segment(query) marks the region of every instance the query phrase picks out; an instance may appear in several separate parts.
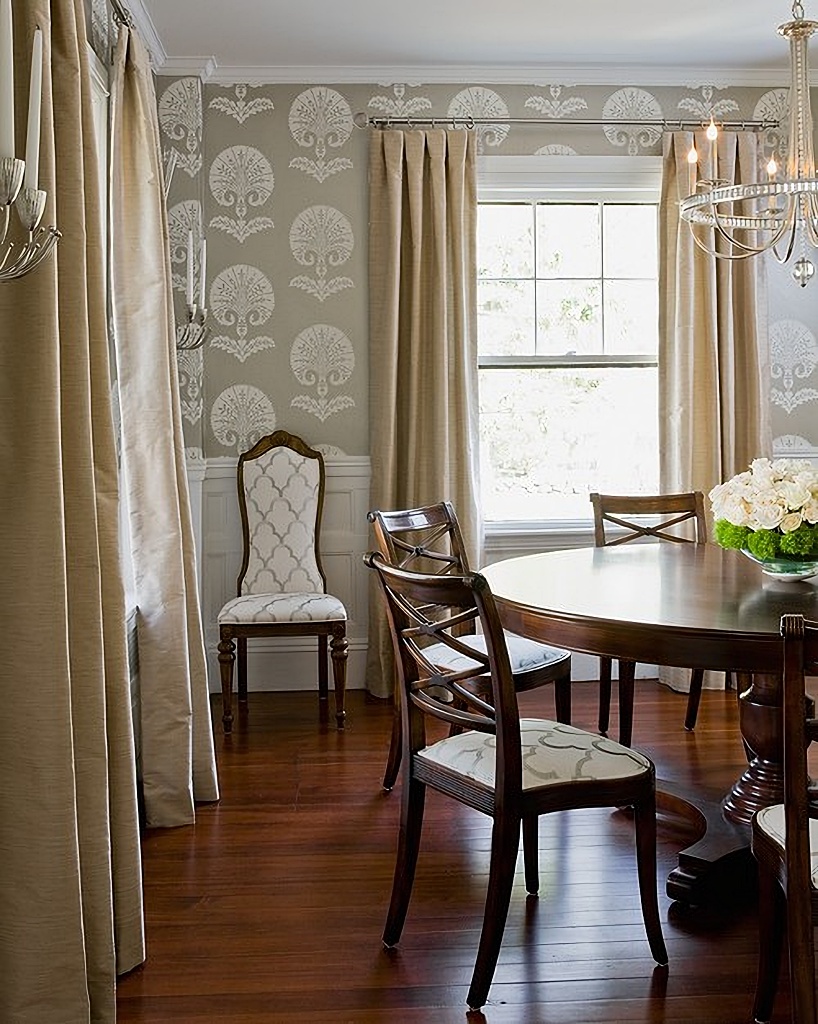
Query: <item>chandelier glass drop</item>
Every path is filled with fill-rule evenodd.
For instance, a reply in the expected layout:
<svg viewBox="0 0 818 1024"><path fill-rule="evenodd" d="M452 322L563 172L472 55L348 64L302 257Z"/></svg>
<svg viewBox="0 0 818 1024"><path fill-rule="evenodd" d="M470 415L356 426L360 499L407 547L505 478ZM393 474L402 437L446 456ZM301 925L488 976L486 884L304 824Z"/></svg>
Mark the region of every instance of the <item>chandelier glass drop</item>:
<svg viewBox="0 0 818 1024"><path fill-rule="evenodd" d="M805 19L802 4L797 0L792 5L793 20L779 26L777 32L789 40L791 81L789 103L788 147L785 173L781 176L774 158L766 165L767 180L744 184L733 184L717 177L699 180L695 192L680 202L681 217L690 224L694 240L700 248L719 258L742 259L770 251L779 263L785 263L798 252L791 275L803 288L815 274L815 265L807 255L808 247L818 248L818 182L815 172L809 85L808 40L818 27L818 22ZM715 154L717 127L712 121L706 133ZM700 227L715 228L715 236L703 237ZM694 148L688 158L692 164L697 158ZM719 238L728 244L718 247Z"/></svg>

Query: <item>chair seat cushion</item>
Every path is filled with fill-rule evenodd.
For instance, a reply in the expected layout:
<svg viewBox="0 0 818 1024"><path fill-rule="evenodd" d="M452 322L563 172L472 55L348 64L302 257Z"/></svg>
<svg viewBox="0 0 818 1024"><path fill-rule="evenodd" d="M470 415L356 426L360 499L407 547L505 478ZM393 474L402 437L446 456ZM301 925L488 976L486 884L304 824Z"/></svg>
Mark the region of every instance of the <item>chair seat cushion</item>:
<svg viewBox="0 0 818 1024"><path fill-rule="evenodd" d="M269 623L303 621L327 621L346 620L347 616L344 605L339 599L324 593L290 592L269 594L251 594L237 597L227 602L221 609L218 619L219 624L234 623Z"/></svg>
<svg viewBox="0 0 818 1024"><path fill-rule="evenodd" d="M784 804L775 804L760 809L756 815L756 823L781 849L783 854L786 834L784 808ZM811 869L811 878L813 885L818 886L818 820L810 819L809 824L810 833Z"/></svg>
<svg viewBox="0 0 818 1024"><path fill-rule="evenodd" d="M512 675L530 672L550 666L562 661L570 663L570 652L538 643L515 634L504 632ZM431 663L441 668L452 671L459 671L469 666L470 659L459 654L442 642L430 646L424 653ZM486 640L484 634L469 634L458 638L460 642L483 654L486 652ZM481 668L477 662L472 662L475 669Z"/></svg>
<svg viewBox="0 0 818 1024"><path fill-rule="evenodd" d="M548 720L534 719L520 719L523 771L523 789L533 789L570 781L631 778L650 770L652 766L650 760L639 752L601 736ZM460 734L444 738L418 752L417 758L449 769L492 788L495 780L496 738L491 734L467 731Z"/></svg>

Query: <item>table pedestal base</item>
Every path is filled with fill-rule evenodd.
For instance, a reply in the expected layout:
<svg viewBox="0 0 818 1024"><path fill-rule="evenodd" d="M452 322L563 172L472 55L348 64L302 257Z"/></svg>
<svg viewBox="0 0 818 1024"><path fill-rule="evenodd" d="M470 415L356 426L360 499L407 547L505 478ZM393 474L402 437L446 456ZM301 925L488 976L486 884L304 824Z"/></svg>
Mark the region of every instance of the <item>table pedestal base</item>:
<svg viewBox="0 0 818 1024"><path fill-rule="evenodd" d="M746 894L747 886L753 884L755 869L751 852L749 828L726 819L721 803L687 795L681 788L662 781L657 783L657 809L659 813L681 819L695 831L697 839L690 845L679 852L678 866L669 873L665 890L671 899L695 905L705 904L715 900L721 902L733 891L737 895Z"/></svg>

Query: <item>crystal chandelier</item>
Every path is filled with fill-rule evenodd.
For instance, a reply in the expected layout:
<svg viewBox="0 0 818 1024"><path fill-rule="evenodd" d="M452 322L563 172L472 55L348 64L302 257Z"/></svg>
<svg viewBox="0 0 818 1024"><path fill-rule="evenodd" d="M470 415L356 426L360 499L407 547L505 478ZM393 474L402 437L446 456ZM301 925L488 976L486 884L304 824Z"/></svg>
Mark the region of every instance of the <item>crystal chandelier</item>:
<svg viewBox="0 0 818 1024"><path fill-rule="evenodd" d="M807 257L807 246L818 247L818 182L815 171L809 86L808 40L818 27L818 22L804 19L803 5L797 0L792 5L793 20L779 26L777 32L789 40L791 75L786 173L780 177L774 158L766 165L767 180L738 185L717 177L699 180L695 193L680 201L681 218L690 223L695 242L708 253L721 258L740 259L771 251L779 263L787 263L795 252L799 252L791 275L803 288L815 274L815 264ZM714 243L720 238L729 244L718 251L702 238L697 225L715 229ZM714 154L718 129L712 120L706 132ZM687 158L692 164L698 159L694 148Z"/></svg>

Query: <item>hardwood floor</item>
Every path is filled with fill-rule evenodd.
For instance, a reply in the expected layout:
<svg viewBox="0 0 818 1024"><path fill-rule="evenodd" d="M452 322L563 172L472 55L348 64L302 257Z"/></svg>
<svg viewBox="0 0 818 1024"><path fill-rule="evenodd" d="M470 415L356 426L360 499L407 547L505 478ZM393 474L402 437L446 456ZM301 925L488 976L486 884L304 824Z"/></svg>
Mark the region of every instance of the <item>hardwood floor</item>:
<svg viewBox="0 0 818 1024"><path fill-rule="evenodd" d="M745 1024L750 1021L756 957L756 912L752 896L741 907L689 908L669 902L663 884L687 833L665 820L659 830L660 905L670 960L669 972L654 968L645 938L637 893L631 822L625 812L575 811L541 819L541 893L526 900L520 865L503 946L489 1001L481 1014L466 1014L465 997L476 953L487 876L488 818L431 793L414 892L400 948L387 953L380 941L390 891L400 793L383 794L380 784L388 746L391 710L354 690L348 696L348 729L339 735L332 724L318 725L315 694L250 694L250 717L227 739L215 728L222 801L199 808L195 827L148 832L143 842L148 956L145 966L119 980L118 1022L197 1022L201 1024L393 1024L590 1024L594 1022L685 1024ZM637 681L634 744L655 759L658 775L723 791L744 764L732 693L704 692L696 733L682 730L686 698L650 681ZM579 682L574 689L574 723L588 729L595 723L596 686ZM523 713L553 717L551 688L523 695ZM789 1021L788 983L783 969L774 1021Z"/></svg>

